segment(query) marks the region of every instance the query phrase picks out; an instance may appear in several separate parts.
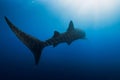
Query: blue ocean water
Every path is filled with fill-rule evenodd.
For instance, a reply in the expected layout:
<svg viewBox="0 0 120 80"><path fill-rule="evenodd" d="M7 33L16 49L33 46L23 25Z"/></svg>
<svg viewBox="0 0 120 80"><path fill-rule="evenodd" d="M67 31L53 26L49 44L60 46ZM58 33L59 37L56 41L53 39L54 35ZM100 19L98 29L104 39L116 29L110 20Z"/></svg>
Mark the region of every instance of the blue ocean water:
<svg viewBox="0 0 120 80"><path fill-rule="evenodd" d="M109 19L100 20L96 22L94 21L89 21L85 23L81 23L82 20L77 22L79 22L79 24L73 20L75 27L81 26L79 28L84 30L86 33L86 40L78 40L74 42L69 46L65 43L61 44L54 48L52 46L46 47L43 51L38 67L34 65L34 58L32 54L28 48L19 40L18 39L9 28L4 19L4 16L7 16L18 28L27 33L41 40L45 40L53 36L53 32L56 30L60 32L65 32L68 27L68 24L70 20L66 19L67 20L62 20L60 16L55 15L55 14L47 8L49 7L42 4L37 4L31 5L31 0L0 0L0 80L104 80L120 80L120 15L119 17L120 12L118 8L118 10L114 15L114 20L113 17L109 17ZM93 26L102 27L100 28L93 28ZM88 28L84 28L84 26L88 26Z"/></svg>

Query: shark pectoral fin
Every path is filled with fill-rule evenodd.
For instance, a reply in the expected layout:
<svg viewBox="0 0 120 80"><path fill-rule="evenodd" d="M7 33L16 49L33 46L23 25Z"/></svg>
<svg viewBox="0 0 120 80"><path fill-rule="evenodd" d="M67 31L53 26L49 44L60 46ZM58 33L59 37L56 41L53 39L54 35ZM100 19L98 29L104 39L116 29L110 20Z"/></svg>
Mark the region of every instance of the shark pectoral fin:
<svg viewBox="0 0 120 80"><path fill-rule="evenodd" d="M56 47L58 45L54 44L53 47Z"/></svg>
<svg viewBox="0 0 120 80"><path fill-rule="evenodd" d="M52 47L55 47L59 44L56 43L52 45L54 46Z"/></svg>
<svg viewBox="0 0 120 80"><path fill-rule="evenodd" d="M72 21L70 21L69 26L67 30L67 31L71 31L74 30L74 26Z"/></svg>
<svg viewBox="0 0 120 80"><path fill-rule="evenodd" d="M5 19L10 28L19 39L30 49L33 54L33 55L35 59L35 63L38 64L42 51L44 47L44 42L41 41L27 34L20 30L7 19L7 17L5 17Z"/></svg>
<svg viewBox="0 0 120 80"><path fill-rule="evenodd" d="M67 42L68 46L69 45L73 42L69 41L71 42Z"/></svg>

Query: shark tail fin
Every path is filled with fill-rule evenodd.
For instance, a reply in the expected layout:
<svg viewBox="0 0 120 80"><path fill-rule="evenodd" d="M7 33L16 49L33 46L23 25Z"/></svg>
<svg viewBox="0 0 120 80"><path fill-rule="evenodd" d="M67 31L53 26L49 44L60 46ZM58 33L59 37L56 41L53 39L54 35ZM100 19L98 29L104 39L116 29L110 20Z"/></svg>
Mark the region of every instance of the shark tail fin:
<svg viewBox="0 0 120 80"><path fill-rule="evenodd" d="M37 65L39 62L40 57L42 53L42 51L45 46L44 47L45 43L44 42L37 39L27 34L20 30L14 25L9 21L7 17L5 17L5 19L10 28L19 39L30 49L33 54L33 55L35 59L35 64Z"/></svg>

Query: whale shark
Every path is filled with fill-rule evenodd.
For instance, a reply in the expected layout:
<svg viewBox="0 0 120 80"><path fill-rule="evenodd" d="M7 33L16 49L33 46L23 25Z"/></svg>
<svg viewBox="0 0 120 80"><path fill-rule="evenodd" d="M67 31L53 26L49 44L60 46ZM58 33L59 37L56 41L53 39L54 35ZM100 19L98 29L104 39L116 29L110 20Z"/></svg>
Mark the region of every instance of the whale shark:
<svg viewBox="0 0 120 80"><path fill-rule="evenodd" d="M30 50L33 54L35 61L36 66L39 62L43 49L48 46L52 46L55 47L59 44L63 43L67 43L69 45L74 41L80 39L84 39L86 38L86 34L83 30L74 28L74 25L72 21L71 20L68 26L68 29L65 31L67 32L61 33L57 31L54 31L54 34L51 38L44 41L42 41L22 31L18 28L5 16L5 20L8 25L10 28L20 41L22 41L22 42L26 47L30 49Z"/></svg>

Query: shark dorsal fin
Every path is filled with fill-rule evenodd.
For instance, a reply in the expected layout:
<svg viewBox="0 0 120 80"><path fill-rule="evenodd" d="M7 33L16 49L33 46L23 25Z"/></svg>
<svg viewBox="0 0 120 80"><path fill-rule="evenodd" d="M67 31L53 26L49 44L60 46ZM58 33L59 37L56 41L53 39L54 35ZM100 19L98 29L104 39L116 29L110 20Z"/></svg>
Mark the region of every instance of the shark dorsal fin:
<svg viewBox="0 0 120 80"><path fill-rule="evenodd" d="M56 37L60 35L60 33L58 31L54 31L54 36L52 37Z"/></svg>
<svg viewBox="0 0 120 80"><path fill-rule="evenodd" d="M67 31L71 31L74 30L74 26L72 21L70 21L69 26L67 30Z"/></svg>

